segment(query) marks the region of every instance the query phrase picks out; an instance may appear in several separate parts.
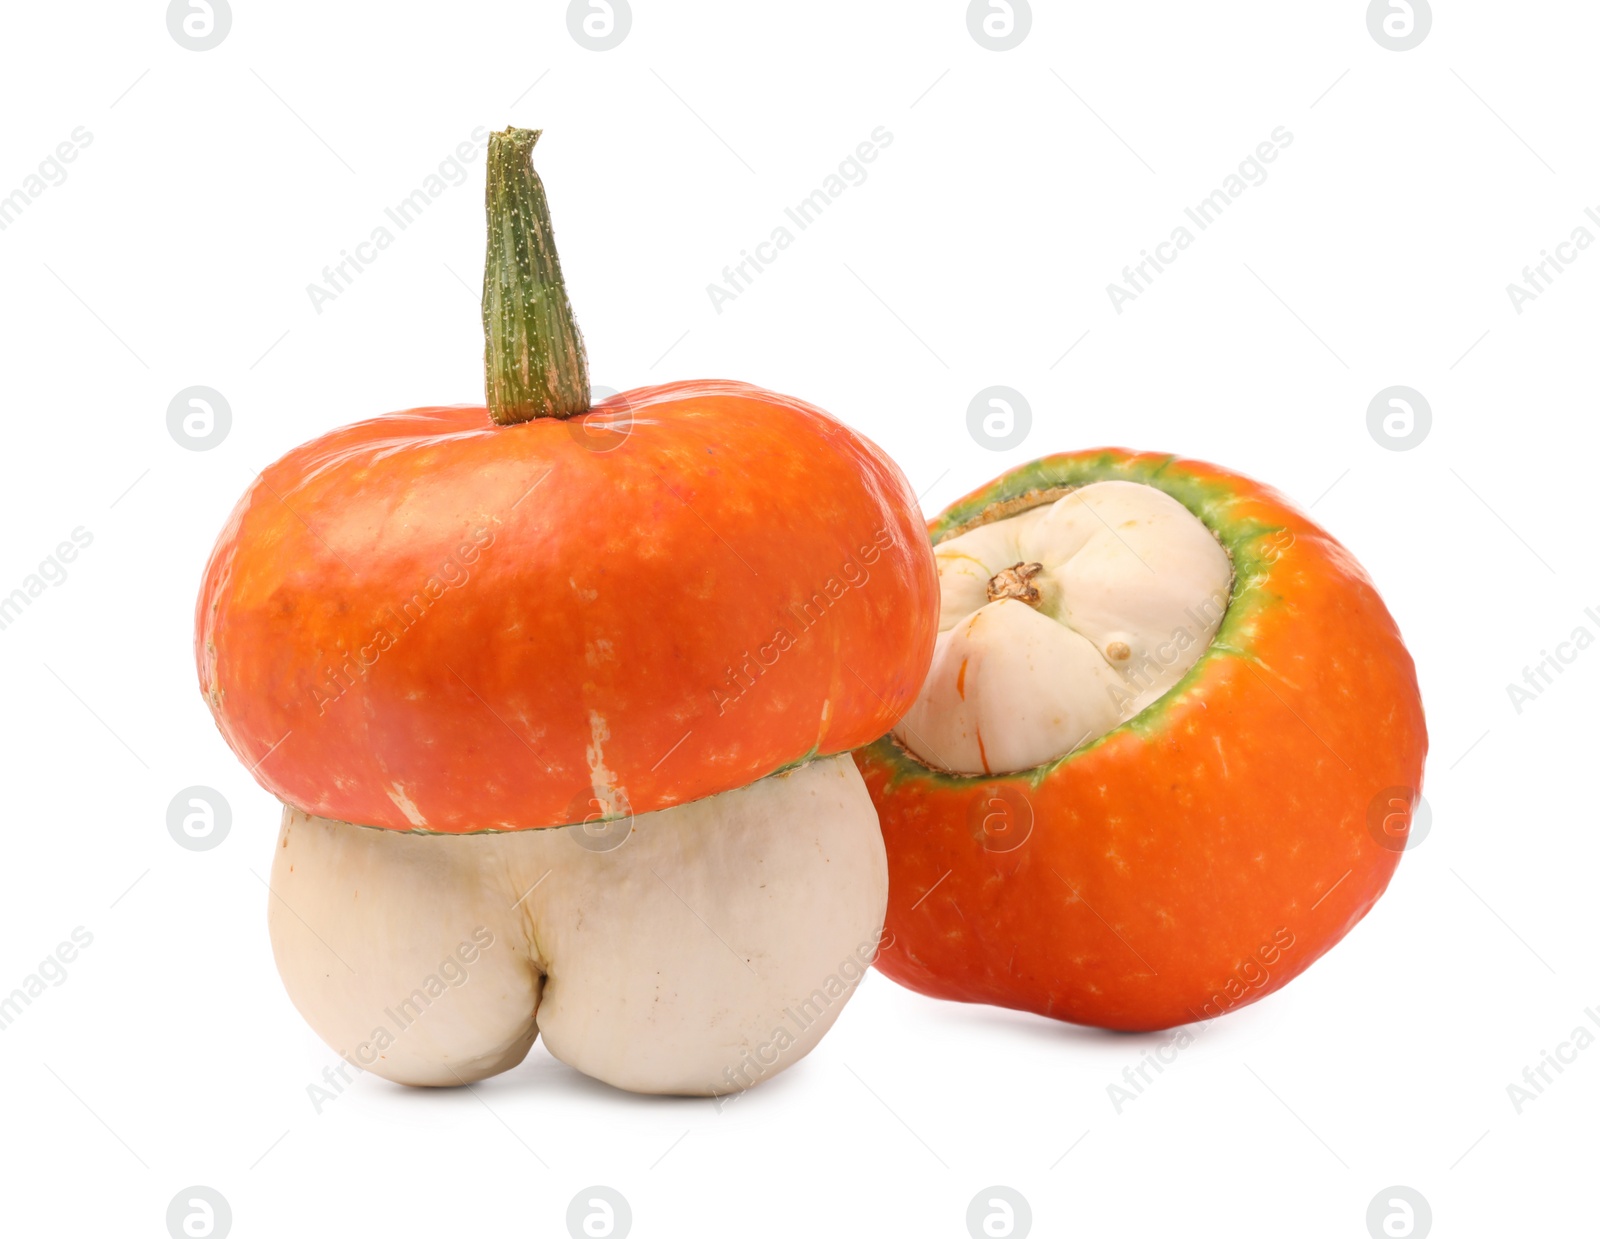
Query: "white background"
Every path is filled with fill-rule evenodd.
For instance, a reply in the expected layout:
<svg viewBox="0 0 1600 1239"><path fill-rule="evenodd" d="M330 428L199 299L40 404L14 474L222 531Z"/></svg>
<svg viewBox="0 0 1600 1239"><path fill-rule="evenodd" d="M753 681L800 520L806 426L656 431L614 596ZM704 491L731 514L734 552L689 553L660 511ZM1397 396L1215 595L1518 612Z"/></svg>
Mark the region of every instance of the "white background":
<svg viewBox="0 0 1600 1239"><path fill-rule="evenodd" d="M597 54L568 35L564 4L332 5L236 2L229 37L204 53L179 47L158 4L7 5L0 34L0 195L16 189L78 125L93 143L0 234L1 595L17 587L79 525L94 541L0 638L6 834L0 992L20 983L78 925L95 940L0 1039L6 1233L161 1236L174 1192L202 1183L228 1198L237 1235L562 1235L573 1194L605 1183L631 1201L634 1235L965 1235L968 1201L994 1183L1024 1194L1038 1235L1364 1236L1373 1195L1399 1183L1428 1198L1437 1236L1553 1235L1592 1229L1600 1046L1586 1051L1518 1114L1506 1089L1599 1009L1593 711L1600 651L1587 651L1519 714L1505 689L1600 606L1593 521L1595 250L1517 314L1505 286L1600 207L1595 5L1442 3L1421 46L1396 53L1369 36L1362 1L1036 5L1030 34L1014 51L986 51L968 32L963 3L637 3L626 41ZM317 1115L305 1090L335 1058L294 1012L274 972L263 916L277 809L225 747L198 695L191 651L192 607L207 549L255 469L339 423L418 404L481 401L482 158L320 315L305 289L480 126L544 127L537 157L597 385L729 376L807 397L867 433L899 460L931 513L1007 467L1049 452L1112 442L1210 458L1278 485L1347 544L1376 579L1416 655L1433 741L1425 786L1434 824L1367 921L1288 989L1207 1028L1137 1101L1116 1112L1106 1088L1164 1037L1111 1035L922 998L874 974L811 1058L730 1105L633 1097L581 1078L536 1048L523 1068L467 1091L409 1091L366 1076ZM1119 315L1105 289L1280 125L1294 142L1214 227ZM894 137L875 163L748 291L716 312L705 290L880 125ZM195 783L217 788L233 806L233 831L214 851L185 851L166 832L168 801ZM968 436L967 402L994 383L1022 391L1034 411L1026 442L995 454ZM226 395L233 429L212 451L185 451L166 430L168 401L195 383ZM1389 451L1367 432L1368 401L1394 383L1425 394L1434 425L1415 450Z"/></svg>

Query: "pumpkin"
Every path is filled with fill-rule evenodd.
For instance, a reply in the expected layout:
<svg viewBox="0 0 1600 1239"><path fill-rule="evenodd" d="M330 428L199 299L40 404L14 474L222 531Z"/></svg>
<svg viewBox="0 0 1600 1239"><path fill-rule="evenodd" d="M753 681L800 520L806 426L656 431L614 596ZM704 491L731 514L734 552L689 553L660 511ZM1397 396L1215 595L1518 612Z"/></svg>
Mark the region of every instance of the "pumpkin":
<svg viewBox="0 0 1600 1239"><path fill-rule="evenodd" d="M942 584L941 632L929 681L899 726L855 755L881 819L890 861L889 949L876 966L898 982L933 997L1003 1006L1112 1030L1153 1030L1218 1017L1279 989L1341 939L1383 893L1399 861L1420 792L1427 737L1412 659L1374 586L1346 548L1270 488L1213 464L1110 448L1051 456L1011 471L955 503L929 524Z"/></svg>
<svg viewBox="0 0 1600 1239"><path fill-rule="evenodd" d="M745 1086L800 1057L839 1012L840 995L753 1072L791 1009L845 967L857 978L876 948L885 895L881 837L849 751L885 731L912 702L932 654L938 586L916 499L898 468L876 446L810 404L735 381L684 382L631 391L591 406L585 355L564 287L542 184L531 166L537 132L511 129L490 137L484 306L487 406L419 408L353 423L295 449L261 473L230 516L207 565L197 605L195 647L201 689L225 740L285 810L273 878L271 935L289 993L316 1030L350 1061L407 1083L462 1083L516 1064L543 1024L551 1050L590 1073L637 1090L715 1094ZM461 988L438 978L440 961L465 957L494 980ZM395 1029L399 1000L421 1014Z"/></svg>

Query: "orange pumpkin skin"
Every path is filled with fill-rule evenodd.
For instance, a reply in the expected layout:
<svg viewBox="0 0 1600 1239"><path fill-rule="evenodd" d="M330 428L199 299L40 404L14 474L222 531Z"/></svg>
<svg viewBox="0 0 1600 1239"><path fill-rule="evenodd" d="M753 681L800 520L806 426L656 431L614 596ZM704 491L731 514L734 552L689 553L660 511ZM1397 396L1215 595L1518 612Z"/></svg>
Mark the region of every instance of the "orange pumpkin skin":
<svg viewBox="0 0 1600 1239"><path fill-rule="evenodd" d="M957 503L929 525L936 543L1005 503L1028 505L1028 496L1110 479L1149 483L1184 503L1228 548L1236 571L1229 607L1214 644L1172 691L1134 719L1072 755L1016 775L970 778L932 771L888 736L857 752L856 760L880 814L891 868L887 929L895 945L879 954L876 966L901 984L932 996L1027 1010L1066 1021L1122 1030L1154 1030L1216 1017L1281 988L1340 939L1382 895L1398 862L1420 785L1427 738L1412 660L1371 581L1343 547L1277 493L1249 479L1201 462L1105 449L1049 457L1009 473Z"/></svg>
<svg viewBox="0 0 1600 1239"><path fill-rule="evenodd" d="M884 732L912 702L931 659L938 605L936 572L915 496L897 467L877 447L812 406L741 383L696 381L623 393L579 418L494 426L483 407L424 408L352 424L298 448L265 470L234 511L208 563L197 605L196 652L201 687L225 739L270 793L305 812L371 826L450 833L547 827L627 812L643 813L739 787L803 760L849 750Z"/></svg>

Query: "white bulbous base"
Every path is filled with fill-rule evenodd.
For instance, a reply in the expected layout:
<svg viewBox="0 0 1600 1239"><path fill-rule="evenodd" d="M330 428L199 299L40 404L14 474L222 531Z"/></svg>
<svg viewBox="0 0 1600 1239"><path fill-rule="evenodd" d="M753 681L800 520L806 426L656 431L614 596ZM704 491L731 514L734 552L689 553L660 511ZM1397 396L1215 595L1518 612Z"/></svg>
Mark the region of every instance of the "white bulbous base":
<svg viewBox="0 0 1600 1239"><path fill-rule="evenodd" d="M551 1054L588 1075L636 1092L718 1096L748 1087L804 1057L833 1023L878 948L887 899L887 864L876 812L848 755L822 759L740 789L619 823L461 836L404 833L318 818L286 807L273 867L269 927L277 964L292 1001L315 1031L348 1062L402 1084L448 1086L486 1078L519 1064L542 1031Z"/></svg>

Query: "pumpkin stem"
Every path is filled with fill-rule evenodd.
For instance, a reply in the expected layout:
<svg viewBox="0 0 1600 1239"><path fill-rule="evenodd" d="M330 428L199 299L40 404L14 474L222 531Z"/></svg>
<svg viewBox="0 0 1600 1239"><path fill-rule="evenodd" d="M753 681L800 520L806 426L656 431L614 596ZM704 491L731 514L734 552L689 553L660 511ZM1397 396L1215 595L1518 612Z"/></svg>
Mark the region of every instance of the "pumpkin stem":
<svg viewBox="0 0 1600 1239"><path fill-rule="evenodd" d="M532 150L542 131L511 128L489 135L486 198L488 230L482 309L485 338L485 377L487 404L493 422L506 426L542 417L568 418L589 410L590 392L584 346L569 303L556 251L544 188L532 165Z"/></svg>

